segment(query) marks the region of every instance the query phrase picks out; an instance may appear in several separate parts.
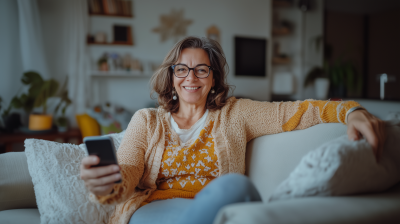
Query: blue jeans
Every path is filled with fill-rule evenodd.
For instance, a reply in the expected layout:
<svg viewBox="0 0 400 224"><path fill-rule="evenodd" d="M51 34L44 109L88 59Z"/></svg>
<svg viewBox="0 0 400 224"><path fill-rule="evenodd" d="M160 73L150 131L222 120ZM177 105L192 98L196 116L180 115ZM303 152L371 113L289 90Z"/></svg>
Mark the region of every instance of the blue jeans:
<svg viewBox="0 0 400 224"><path fill-rule="evenodd" d="M145 205L138 209L131 217L129 224L140 224L144 223L149 224L211 224L219 211L223 206L236 203L255 201L261 201L261 198L257 190L252 183L246 176L238 174L228 174L217 178L212 181L196 195L194 199L189 199L179 198L155 201Z"/></svg>

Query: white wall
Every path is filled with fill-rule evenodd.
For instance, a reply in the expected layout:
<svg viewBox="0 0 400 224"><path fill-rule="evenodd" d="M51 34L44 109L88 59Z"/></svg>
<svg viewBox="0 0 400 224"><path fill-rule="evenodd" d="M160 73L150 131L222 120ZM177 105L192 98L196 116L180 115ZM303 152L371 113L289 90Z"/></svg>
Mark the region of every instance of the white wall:
<svg viewBox="0 0 400 224"><path fill-rule="evenodd" d="M16 95L18 90L22 85L20 79L22 76L22 60L20 47L18 17L18 8L17 1L13 0L1 0L0 3L0 66L0 95L3 99L2 108L8 107L8 106L12 98Z"/></svg>
<svg viewBox="0 0 400 224"><path fill-rule="evenodd" d="M103 52L115 52L123 54L129 52L132 56L144 61L156 61L161 62L167 53L175 44L176 40L168 40L162 44L159 34L152 32L152 29L160 25L159 16L171 13L171 9L184 10L184 18L193 20L192 24L188 26L187 35L206 36L206 29L212 25L216 25L221 31L221 44L225 52L230 69L228 79L229 83L236 86L234 94L260 100L270 100L270 77L260 78L243 78L234 76L234 36L244 36L270 39L271 4L270 0L262 1L223 0L217 1L208 0L204 1L194 1L172 0L168 1L158 0L135 0L134 5L134 19L91 17L91 33L93 34L99 31L106 31L111 38L111 28L114 23L132 25L133 31L134 47L89 46L92 57L92 62L98 59ZM137 109L148 106L151 101L149 95L149 78L124 78L106 79L102 78L103 86L102 91L106 91L110 101L122 104L131 109ZM270 60L268 56L267 60L268 64Z"/></svg>

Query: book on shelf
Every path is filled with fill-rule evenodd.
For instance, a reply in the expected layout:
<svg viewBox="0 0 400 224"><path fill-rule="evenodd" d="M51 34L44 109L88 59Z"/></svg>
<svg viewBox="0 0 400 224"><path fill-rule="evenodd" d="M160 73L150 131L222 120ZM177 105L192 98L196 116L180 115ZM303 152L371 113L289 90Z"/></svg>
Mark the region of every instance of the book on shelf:
<svg viewBox="0 0 400 224"><path fill-rule="evenodd" d="M130 0L88 0L89 9L89 13L91 14L98 15L108 15L123 16L127 16L131 17L132 15L132 1Z"/></svg>

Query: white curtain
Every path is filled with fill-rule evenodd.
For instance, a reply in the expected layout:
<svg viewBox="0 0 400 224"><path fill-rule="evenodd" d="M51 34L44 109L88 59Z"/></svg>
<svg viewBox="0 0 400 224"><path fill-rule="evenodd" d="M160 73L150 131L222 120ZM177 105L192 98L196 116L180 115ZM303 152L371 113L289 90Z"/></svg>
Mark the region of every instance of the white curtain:
<svg viewBox="0 0 400 224"><path fill-rule="evenodd" d="M38 7L36 0L18 0L19 29L20 33L19 37L20 41L22 60L22 66L24 72L31 70L39 72L45 80L46 79L50 78L47 65L43 44L42 31Z"/></svg>
<svg viewBox="0 0 400 224"><path fill-rule="evenodd" d="M88 16L87 1L81 0L67 0L68 4L65 4L64 22L63 26L65 35L64 48L63 53L66 57L66 73L68 74L69 80L68 85L69 95L73 103L71 107L73 115L83 113L85 113L86 107L89 106L89 96L90 90L89 86L88 65L88 50L86 44L86 36L88 33Z"/></svg>

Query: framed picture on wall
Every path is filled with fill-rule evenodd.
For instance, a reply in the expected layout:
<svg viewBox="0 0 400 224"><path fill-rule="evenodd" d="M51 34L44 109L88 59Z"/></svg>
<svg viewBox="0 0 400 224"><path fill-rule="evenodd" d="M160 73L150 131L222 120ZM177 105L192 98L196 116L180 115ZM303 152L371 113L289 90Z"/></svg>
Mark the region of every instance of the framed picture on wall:
<svg viewBox="0 0 400 224"><path fill-rule="evenodd" d="M267 65L267 39L259 38L235 37L234 42L235 50L234 48L235 56L235 76L249 76L266 77Z"/></svg>
<svg viewBox="0 0 400 224"><path fill-rule="evenodd" d="M132 34L132 30L131 26L123 25L114 25L113 28L113 43L116 44L120 44L133 45Z"/></svg>

